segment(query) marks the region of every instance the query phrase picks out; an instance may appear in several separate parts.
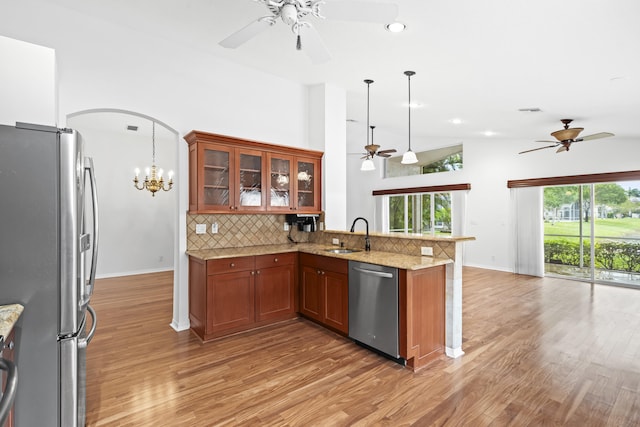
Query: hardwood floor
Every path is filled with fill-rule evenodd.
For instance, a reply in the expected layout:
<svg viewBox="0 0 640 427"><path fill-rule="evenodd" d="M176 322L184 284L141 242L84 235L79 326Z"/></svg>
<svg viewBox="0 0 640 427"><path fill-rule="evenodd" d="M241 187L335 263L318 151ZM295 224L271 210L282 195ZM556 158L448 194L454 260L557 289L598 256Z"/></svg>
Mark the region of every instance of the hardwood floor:
<svg viewBox="0 0 640 427"><path fill-rule="evenodd" d="M464 268L463 350L467 353L459 359L440 358L416 374L306 320L298 319L202 345L190 331L177 333L169 327L172 315L172 272L98 280L92 304L98 313L98 330L88 349L87 374L87 426L235 426L240 425L311 426L379 425L400 426L640 426L640 291L550 278L538 278L488 270Z"/></svg>

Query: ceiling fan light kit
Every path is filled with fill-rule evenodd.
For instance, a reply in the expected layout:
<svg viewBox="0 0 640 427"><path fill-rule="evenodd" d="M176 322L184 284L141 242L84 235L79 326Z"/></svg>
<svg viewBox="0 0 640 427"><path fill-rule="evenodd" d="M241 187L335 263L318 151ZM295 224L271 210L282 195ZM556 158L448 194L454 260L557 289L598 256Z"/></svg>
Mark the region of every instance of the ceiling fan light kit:
<svg viewBox="0 0 640 427"><path fill-rule="evenodd" d="M276 24L278 19L291 28L296 37L296 49L304 51L315 65L329 61L331 57L319 34L310 22L304 19L311 17L321 19L336 19L346 21L373 22L382 24L395 21L398 14L398 6L395 4L364 1L333 1L328 3L323 0L253 0L266 6L272 15L262 16L218 43L225 48L235 49L268 28Z"/></svg>
<svg viewBox="0 0 640 427"><path fill-rule="evenodd" d="M408 82L408 151L404 153L401 162L403 164L414 164L418 162L418 160L415 154L411 149L411 76L417 74L413 71L406 71L403 73L407 76Z"/></svg>
<svg viewBox="0 0 640 427"><path fill-rule="evenodd" d="M371 171L375 170L375 165L372 159L370 158L365 158L367 159L363 160L360 170L361 171Z"/></svg>
<svg viewBox="0 0 640 427"><path fill-rule="evenodd" d="M557 148L556 153L568 151L571 145L578 142L604 138L614 136L614 134L609 132L602 132L578 138L578 136L585 128L570 128L569 126L573 119L560 119L563 124L563 129L550 133L558 141L550 141L544 140L535 142L545 142L555 144L523 151L518 154L522 154L549 148Z"/></svg>

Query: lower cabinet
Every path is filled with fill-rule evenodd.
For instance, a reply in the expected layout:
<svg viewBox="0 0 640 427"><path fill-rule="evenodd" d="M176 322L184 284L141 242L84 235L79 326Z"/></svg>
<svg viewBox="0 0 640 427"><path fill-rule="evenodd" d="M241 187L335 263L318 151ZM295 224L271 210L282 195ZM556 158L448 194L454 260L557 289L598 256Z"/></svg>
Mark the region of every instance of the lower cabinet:
<svg viewBox="0 0 640 427"><path fill-rule="evenodd" d="M189 258L189 297L191 329L204 341L290 318L296 317L295 296L296 253L277 254L219 259L205 261L193 257Z"/></svg>
<svg viewBox="0 0 640 427"><path fill-rule="evenodd" d="M348 335L348 260L302 253L299 255L300 275L300 313L306 317L345 335Z"/></svg>

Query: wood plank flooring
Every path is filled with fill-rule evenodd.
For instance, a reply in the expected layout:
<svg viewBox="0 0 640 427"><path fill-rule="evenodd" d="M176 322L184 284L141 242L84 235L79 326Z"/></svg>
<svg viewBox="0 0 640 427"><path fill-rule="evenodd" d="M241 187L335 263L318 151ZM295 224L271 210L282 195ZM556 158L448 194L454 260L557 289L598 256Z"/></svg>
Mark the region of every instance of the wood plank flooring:
<svg viewBox="0 0 640 427"><path fill-rule="evenodd" d="M463 350L467 354L456 360L444 356L416 374L306 320L298 319L202 345L189 331L177 333L169 326L172 315L172 272L98 280L92 304L98 313L98 330L88 349L87 374L87 426L526 426L640 426L640 291L550 278L538 278L482 269L464 268Z"/></svg>

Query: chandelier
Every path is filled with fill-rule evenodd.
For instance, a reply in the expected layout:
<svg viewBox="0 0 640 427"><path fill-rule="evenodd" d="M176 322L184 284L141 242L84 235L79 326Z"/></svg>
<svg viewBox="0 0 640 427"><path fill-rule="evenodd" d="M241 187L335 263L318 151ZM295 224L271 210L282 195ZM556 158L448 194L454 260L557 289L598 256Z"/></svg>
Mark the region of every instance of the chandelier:
<svg viewBox="0 0 640 427"><path fill-rule="evenodd" d="M144 181L140 184L139 180L140 168L135 168L135 176L133 180L135 189L142 190L146 189L151 192L152 196L155 197L155 193L160 190L167 191L171 190L173 183L172 176L173 178L173 171L169 171L168 175L169 180L166 184L169 186L165 186L164 178L162 177L163 171L162 169L157 169L155 162L155 121L152 122L152 164L151 168L146 168Z"/></svg>

